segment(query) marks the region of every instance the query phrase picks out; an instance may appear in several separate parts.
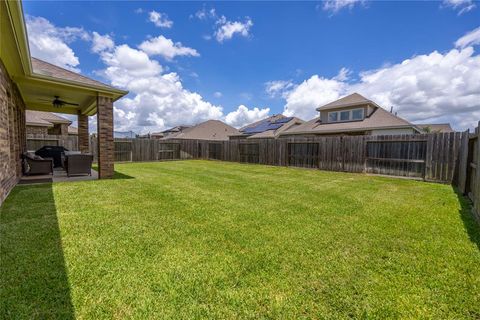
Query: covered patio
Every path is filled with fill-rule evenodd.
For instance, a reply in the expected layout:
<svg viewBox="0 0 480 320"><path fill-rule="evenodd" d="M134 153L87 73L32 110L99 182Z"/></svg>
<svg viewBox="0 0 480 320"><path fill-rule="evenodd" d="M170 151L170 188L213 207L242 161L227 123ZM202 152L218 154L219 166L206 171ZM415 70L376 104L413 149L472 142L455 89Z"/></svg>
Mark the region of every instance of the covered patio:
<svg viewBox="0 0 480 320"><path fill-rule="evenodd" d="M76 115L78 124L78 145L80 153L90 153L90 147L89 116L97 115L98 163L98 179L113 177L114 168L113 159L114 154L113 139L113 102L127 93L97 81L32 57L31 62L32 72L30 76L17 79L17 85L25 103L26 110L42 111Z"/></svg>
<svg viewBox="0 0 480 320"><path fill-rule="evenodd" d="M78 122L78 144L80 153L89 153L89 116L97 115L98 163L98 178L102 179L112 177L114 173L113 103L128 93L95 80L35 58L30 55L22 5L21 1L1 1L0 6L1 29L0 46L0 120L1 124L0 135L0 157L3 162L0 171L0 203L15 184L20 180L23 170L20 158L26 150L25 110L33 110L76 115Z"/></svg>

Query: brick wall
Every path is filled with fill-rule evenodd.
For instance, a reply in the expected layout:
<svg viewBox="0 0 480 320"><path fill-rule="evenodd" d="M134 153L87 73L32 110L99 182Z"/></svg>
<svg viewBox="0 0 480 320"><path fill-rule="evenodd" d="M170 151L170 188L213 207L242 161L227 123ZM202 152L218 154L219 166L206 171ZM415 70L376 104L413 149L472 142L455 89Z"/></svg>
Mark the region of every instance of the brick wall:
<svg viewBox="0 0 480 320"><path fill-rule="evenodd" d="M26 133L29 134L40 134L44 135L48 134L48 127L34 126L27 126L26 129Z"/></svg>
<svg viewBox="0 0 480 320"><path fill-rule="evenodd" d="M68 134L68 129L69 125L67 124L54 124L54 126L50 128L48 128L47 133L51 135L58 135L67 136Z"/></svg>
<svg viewBox="0 0 480 320"><path fill-rule="evenodd" d="M2 62L0 60L0 205L18 181L22 172L20 155L25 151L26 147L25 112L25 106L17 87L10 79Z"/></svg>
<svg viewBox="0 0 480 320"><path fill-rule="evenodd" d="M111 178L114 174L114 149L113 126L113 102L111 98L99 96L97 98L97 120L98 150L98 160L99 178Z"/></svg>
<svg viewBox="0 0 480 320"><path fill-rule="evenodd" d="M88 153L90 152L89 141L89 125L88 116L86 115L78 114L78 140L79 150L83 153Z"/></svg>

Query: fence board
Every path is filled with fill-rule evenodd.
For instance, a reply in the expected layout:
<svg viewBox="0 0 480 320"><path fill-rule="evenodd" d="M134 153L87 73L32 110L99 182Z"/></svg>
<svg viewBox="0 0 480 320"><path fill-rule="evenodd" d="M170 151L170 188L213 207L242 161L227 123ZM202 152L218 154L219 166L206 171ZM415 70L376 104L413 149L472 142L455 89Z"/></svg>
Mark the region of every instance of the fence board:
<svg viewBox="0 0 480 320"><path fill-rule="evenodd" d="M473 203L473 211L480 222L480 121L473 135L469 135L468 147L468 151L466 165L466 171L465 192Z"/></svg>
<svg viewBox="0 0 480 320"><path fill-rule="evenodd" d="M78 151L78 140L77 136L48 135L40 134L27 134L26 137L27 146L27 150L33 151L37 150L46 145L63 146L71 151Z"/></svg>

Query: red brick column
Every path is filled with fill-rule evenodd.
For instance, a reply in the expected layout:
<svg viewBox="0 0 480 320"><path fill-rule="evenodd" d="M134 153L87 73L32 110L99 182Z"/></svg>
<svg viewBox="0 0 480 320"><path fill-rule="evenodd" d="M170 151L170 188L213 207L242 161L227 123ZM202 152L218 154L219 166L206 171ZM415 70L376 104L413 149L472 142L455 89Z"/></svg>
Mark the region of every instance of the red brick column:
<svg viewBox="0 0 480 320"><path fill-rule="evenodd" d="M101 179L114 177L114 150L113 127L113 102L111 98L99 96L97 98L97 125L98 147L98 160L99 178Z"/></svg>
<svg viewBox="0 0 480 320"><path fill-rule="evenodd" d="M87 115L83 115L79 113L77 117L78 119L78 141L79 151L82 153L90 153L89 144L89 126L88 117Z"/></svg>

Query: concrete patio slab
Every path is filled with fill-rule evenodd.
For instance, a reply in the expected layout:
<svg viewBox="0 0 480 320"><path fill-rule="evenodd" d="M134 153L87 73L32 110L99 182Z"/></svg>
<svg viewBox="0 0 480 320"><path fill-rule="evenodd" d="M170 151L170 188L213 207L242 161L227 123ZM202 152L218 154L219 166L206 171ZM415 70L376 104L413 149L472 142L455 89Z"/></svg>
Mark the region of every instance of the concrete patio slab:
<svg viewBox="0 0 480 320"><path fill-rule="evenodd" d="M45 175L23 176L18 184L29 184L48 183L55 182L65 182L82 181L97 180L98 178L98 171L91 169L91 175L84 175L72 176L68 177L66 171L62 169L54 169L53 175Z"/></svg>

